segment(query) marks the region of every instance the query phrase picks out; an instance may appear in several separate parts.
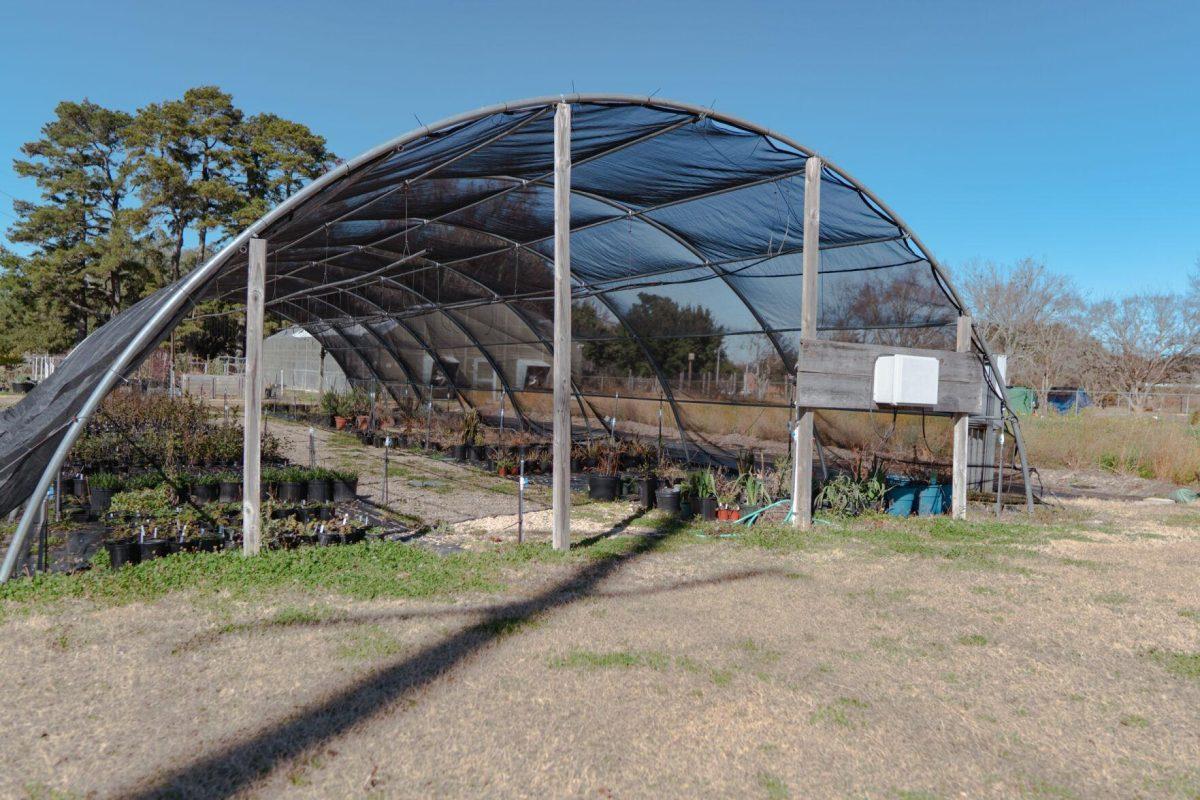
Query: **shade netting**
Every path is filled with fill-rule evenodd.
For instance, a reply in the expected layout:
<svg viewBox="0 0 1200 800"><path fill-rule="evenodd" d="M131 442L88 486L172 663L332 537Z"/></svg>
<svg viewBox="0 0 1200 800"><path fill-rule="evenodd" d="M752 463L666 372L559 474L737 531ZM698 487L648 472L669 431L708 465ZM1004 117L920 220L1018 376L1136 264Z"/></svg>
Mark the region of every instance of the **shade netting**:
<svg viewBox="0 0 1200 800"><path fill-rule="evenodd" d="M194 273L111 320L76 349L53 376L0 419L0 512L25 500L66 429L110 368L126 375L202 300L245 301L246 237L268 239L267 313L308 329L336 359L352 383L374 387L401 402L453 403L535 426L549 424L553 278L553 101L536 101L478 113L416 132L366 154L305 189ZM692 456L725 458L738 449L786 443L800 315L806 151L768 132L695 108L654 100L572 98L571 263L573 282L573 421L579 431L602 432L615 423L623 433L660 434ZM952 349L958 306L937 269L906 228L846 174L826 164L821 171L819 335L843 340Z"/></svg>

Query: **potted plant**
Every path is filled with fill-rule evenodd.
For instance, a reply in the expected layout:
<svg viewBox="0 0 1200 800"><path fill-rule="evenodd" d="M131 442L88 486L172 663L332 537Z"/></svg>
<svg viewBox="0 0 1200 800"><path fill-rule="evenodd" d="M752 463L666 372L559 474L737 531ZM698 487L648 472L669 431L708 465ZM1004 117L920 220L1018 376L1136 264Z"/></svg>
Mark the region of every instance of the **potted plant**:
<svg viewBox="0 0 1200 800"><path fill-rule="evenodd" d="M307 490L308 470L295 466L282 469L279 474L278 491L278 499L282 502L300 502L306 498Z"/></svg>
<svg viewBox="0 0 1200 800"><path fill-rule="evenodd" d="M349 471L333 471L333 500L336 502L348 502L357 499L357 486L359 477L357 472Z"/></svg>
<svg viewBox="0 0 1200 800"><path fill-rule="evenodd" d="M636 488L639 505L646 509L652 509L656 507L656 494L659 484L656 464L644 458L639 455L635 468L636 472Z"/></svg>
<svg viewBox="0 0 1200 800"><path fill-rule="evenodd" d="M184 540L184 550L188 552L215 552L221 549L223 542L222 537L216 533L212 533L201 527L195 535L188 536Z"/></svg>
<svg viewBox="0 0 1200 800"><path fill-rule="evenodd" d="M140 559L140 551L135 538L129 531L122 529L113 529L108 532L104 545L108 553L110 566L113 571L127 564L137 564Z"/></svg>
<svg viewBox="0 0 1200 800"><path fill-rule="evenodd" d="M333 491L332 483L334 473L330 470L323 468L316 468L308 471L306 487L306 500L311 503L324 503L331 500Z"/></svg>
<svg viewBox="0 0 1200 800"><path fill-rule="evenodd" d="M618 450L610 446L602 446L598 453L595 471L588 473L589 497L594 500L603 501L616 501L620 483L618 476L620 454Z"/></svg>
<svg viewBox="0 0 1200 800"><path fill-rule="evenodd" d="M463 414L460 430L461 441L454 446L454 458L458 461L466 461L468 457L476 461L481 459L475 457L476 447L481 443L481 419L476 409L469 409Z"/></svg>
<svg viewBox="0 0 1200 800"><path fill-rule="evenodd" d="M842 516L854 515L878 507L886 496L886 484L884 479L878 472L873 472L862 478L843 472L826 481L818 493L816 500L817 505L829 508L832 513Z"/></svg>
<svg viewBox="0 0 1200 800"><path fill-rule="evenodd" d="M279 485L285 474L285 470L278 467L263 467L260 477L262 494L262 499L277 498L279 491Z"/></svg>
<svg viewBox="0 0 1200 800"><path fill-rule="evenodd" d="M665 458L661 458L656 469L659 485L656 491L656 503L658 508L666 513L676 515L683 519L687 519L691 517L692 510L687 483L679 483L684 476L682 469Z"/></svg>
<svg viewBox="0 0 1200 800"><path fill-rule="evenodd" d="M203 473L193 476L190 482L191 494L195 501L200 504L216 502L219 497L220 474L214 473Z"/></svg>
<svg viewBox="0 0 1200 800"><path fill-rule="evenodd" d="M519 473L519 467L517 459L509 455L500 454L497 450L497 454L494 459L498 473L501 477L514 476Z"/></svg>
<svg viewBox="0 0 1200 800"><path fill-rule="evenodd" d="M144 562L170 554L171 550L171 543L168 538L160 537L158 529L154 528L148 536L143 528L138 538L139 560Z"/></svg>
<svg viewBox="0 0 1200 800"><path fill-rule="evenodd" d="M714 474L716 486L716 495L718 503L717 520L722 521L735 521L740 518L740 512L737 507L741 487L739 478L722 472Z"/></svg>
<svg viewBox="0 0 1200 800"><path fill-rule="evenodd" d="M350 411L349 398L334 390L330 390L323 393L321 403L322 409L328 416L330 424L337 430L344 430L348 423L348 415Z"/></svg>
<svg viewBox="0 0 1200 800"><path fill-rule="evenodd" d="M92 475L89 484L89 502L92 515L100 517L110 508L113 495L122 489L122 481L120 477L112 473L104 472L99 472Z"/></svg>
<svg viewBox="0 0 1200 800"><path fill-rule="evenodd" d="M771 499L767 492L766 484L762 476L756 472L747 472L741 477L743 501L739 508L740 516L745 517L759 513L765 505L770 503ZM756 517L748 523L752 524L758 518Z"/></svg>
<svg viewBox="0 0 1200 800"><path fill-rule="evenodd" d="M689 473L688 480L691 500L699 503L702 518L707 521L716 520L718 508L716 475L711 467Z"/></svg>
<svg viewBox="0 0 1200 800"><path fill-rule="evenodd" d="M231 472L225 472L218 475L219 497L219 502L226 503L238 502L241 498L242 490L242 480L241 476Z"/></svg>

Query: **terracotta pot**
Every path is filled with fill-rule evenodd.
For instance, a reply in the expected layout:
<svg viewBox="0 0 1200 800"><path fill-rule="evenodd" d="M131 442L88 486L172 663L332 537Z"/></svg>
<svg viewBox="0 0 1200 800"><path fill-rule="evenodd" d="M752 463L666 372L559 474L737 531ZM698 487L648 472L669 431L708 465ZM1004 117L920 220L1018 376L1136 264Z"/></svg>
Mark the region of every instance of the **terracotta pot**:
<svg viewBox="0 0 1200 800"><path fill-rule="evenodd" d="M722 521L737 521L740 517L740 513L738 509L725 509L717 508L717 520Z"/></svg>
<svg viewBox="0 0 1200 800"><path fill-rule="evenodd" d="M333 417L334 425L335 429L339 430L343 430L347 427L348 421L347 417L335 416Z"/></svg>

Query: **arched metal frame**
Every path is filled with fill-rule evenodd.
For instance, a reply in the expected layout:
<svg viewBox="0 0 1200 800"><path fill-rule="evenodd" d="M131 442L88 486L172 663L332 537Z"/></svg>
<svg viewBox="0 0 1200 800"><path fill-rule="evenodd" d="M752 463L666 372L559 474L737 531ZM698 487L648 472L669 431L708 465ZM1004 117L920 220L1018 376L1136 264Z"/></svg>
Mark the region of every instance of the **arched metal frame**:
<svg viewBox="0 0 1200 800"><path fill-rule="evenodd" d="M543 116L558 103L634 105L693 115L671 124L681 126L697 119L708 119L770 139L806 157L820 156L827 172L843 180L901 230L902 238L929 264L937 283L960 314L966 308L930 249L889 206L852 175L823 156L780 133L748 121L701 106L640 95L581 93L555 96L547 96L494 105L450 117L416 129L380 145L323 174L237 235L205 264L185 277L110 365L63 434L31 497L43 497L99 403L135 364L135 359L162 334L161 327L175 316L194 297L220 278L230 259L245 252L250 239L263 235L272 225L291 218L304 204L323 190L344 179L356 180L355 171L407 145L453 127L498 114L544 109L519 121L432 169L404 181L395 191L483 148ZM1016 420L1008 407L1003 388L992 383L991 389L999 398L1013 428L1026 480L1027 504L1032 502L1027 461ZM26 535L36 513L35 504L28 502L13 544ZM972 337L986 367L996 364L989 347L976 328ZM16 548L10 547L0 572L4 577L11 573ZM312 231L297 240L282 244L287 249L312 235ZM765 183L786 179L783 174L759 181ZM479 202L495 198L495 194L482 198ZM631 146L640 140L632 140L622 146ZM650 134L661 135L665 129Z"/></svg>

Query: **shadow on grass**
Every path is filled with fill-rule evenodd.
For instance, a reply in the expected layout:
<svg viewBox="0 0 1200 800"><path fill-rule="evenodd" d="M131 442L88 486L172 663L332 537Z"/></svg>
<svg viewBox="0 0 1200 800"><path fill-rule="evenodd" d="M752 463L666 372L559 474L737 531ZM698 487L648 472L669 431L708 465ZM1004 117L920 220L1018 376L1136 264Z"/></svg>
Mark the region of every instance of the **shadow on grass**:
<svg viewBox="0 0 1200 800"><path fill-rule="evenodd" d="M170 650L172 654L197 651L230 637L286 628L293 629L316 629L358 626L364 624L393 623L416 619L436 619L486 616L501 606L485 605L443 607L408 611L397 611L342 614L336 613L325 616L256 620L252 622L234 624L222 629L202 632L183 641ZM793 570L778 568L759 568L732 571L708 577L682 580L663 585L634 589L589 592L589 598L625 598L654 596L757 579L770 578L793 580L807 576Z"/></svg>
<svg viewBox="0 0 1200 800"><path fill-rule="evenodd" d="M490 643L552 611L594 594L598 585L627 564L660 547L685 525L679 525L640 539L627 550L588 563L568 577L533 597L482 609L481 620L414 655L377 672L320 703L303 710L249 738L217 749L166 775L119 792L123 798L201 798L205 800L229 797L270 774L277 766L338 735L357 724L376 715L407 694L423 688L461 664L466 663Z"/></svg>

